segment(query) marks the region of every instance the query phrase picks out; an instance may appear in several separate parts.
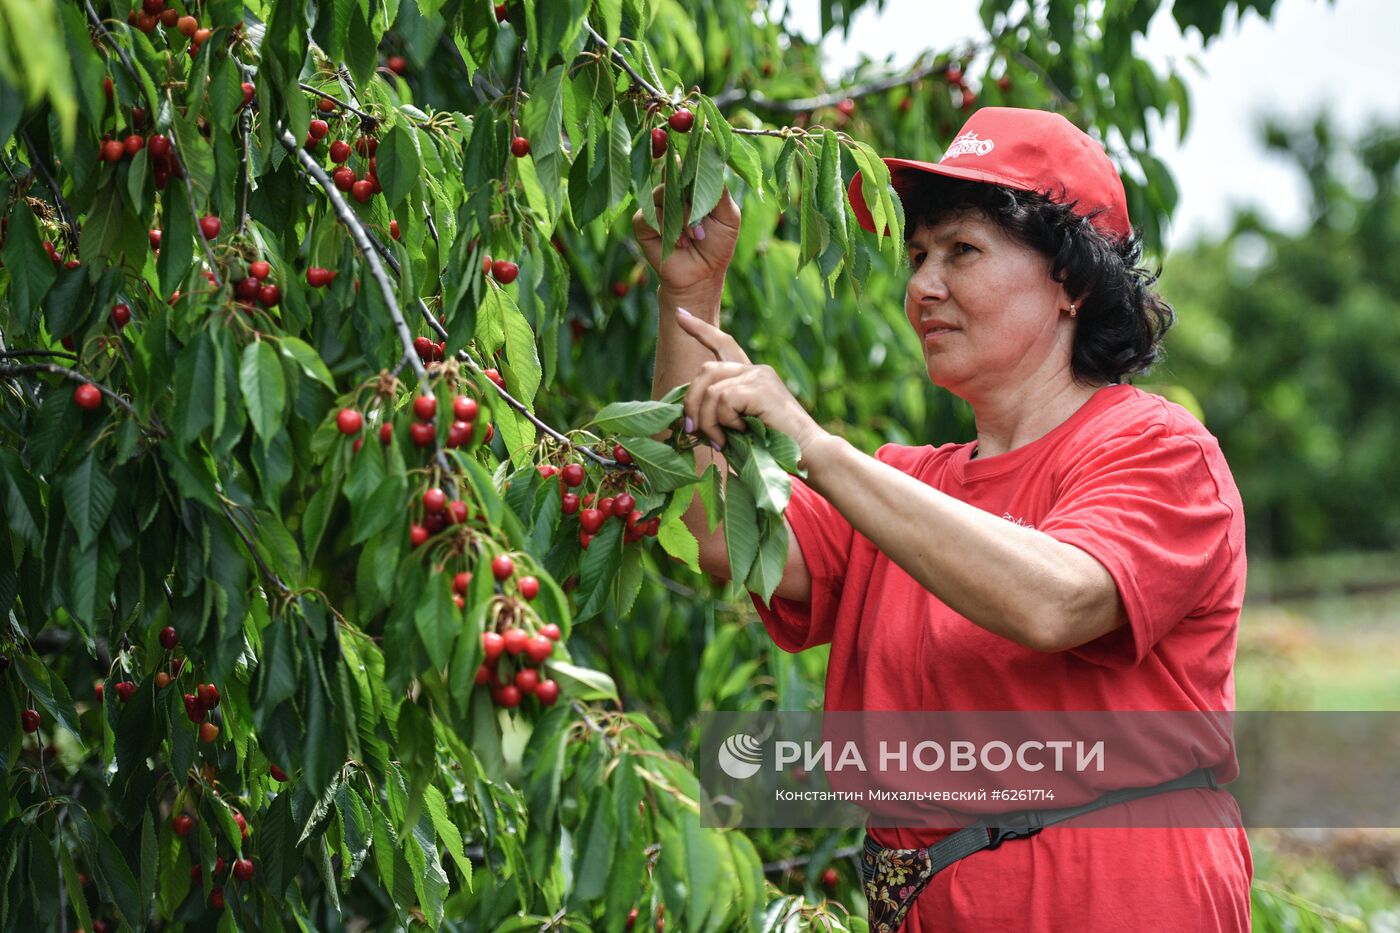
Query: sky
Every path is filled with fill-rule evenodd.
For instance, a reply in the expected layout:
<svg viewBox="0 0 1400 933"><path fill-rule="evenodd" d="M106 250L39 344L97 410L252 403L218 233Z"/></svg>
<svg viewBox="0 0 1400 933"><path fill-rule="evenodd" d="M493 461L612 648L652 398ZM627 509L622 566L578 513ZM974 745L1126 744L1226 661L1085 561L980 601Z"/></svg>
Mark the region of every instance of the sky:
<svg viewBox="0 0 1400 933"><path fill-rule="evenodd" d="M1194 29L1183 37L1170 15L1170 2L1163 3L1138 51L1160 67L1175 61L1192 92L1192 119L1186 142L1178 147L1176 132L1160 133L1157 153L1172 169L1182 196L1167 239L1171 248L1226 229L1233 205L1253 204L1265 217L1286 228L1295 228L1305 217L1306 189L1299 174L1280 157L1264 152L1257 129L1264 113L1307 118L1325 108L1333 113L1345 129L1359 130L1378 118L1400 124L1400 57L1396 53L1396 37L1400 37L1400 2L1393 0L1278 0L1271 18L1227 16L1225 28L1205 49ZM960 39L983 34L975 0L886 0L882 11L864 7L854 21L848 40L834 34L825 41L829 59L838 70L854 64L863 55L879 61L891 54L896 67L909 64L928 44L930 29L937 29L937 47L949 48ZM817 0L789 0L792 24L811 37L818 32Z"/></svg>

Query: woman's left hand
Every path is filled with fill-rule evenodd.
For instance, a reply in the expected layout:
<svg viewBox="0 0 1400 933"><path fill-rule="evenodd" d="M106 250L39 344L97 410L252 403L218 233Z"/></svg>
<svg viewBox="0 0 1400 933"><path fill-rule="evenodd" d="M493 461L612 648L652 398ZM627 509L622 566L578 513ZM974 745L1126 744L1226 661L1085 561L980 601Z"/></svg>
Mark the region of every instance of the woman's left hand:
<svg viewBox="0 0 1400 933"><path fill-rule="evenodd" d="M683 401L686 432L707 437L716 450L723 448L726 429L748 430L743 416L756 417L767 427L791 435L805 455L809 445L826 433L793 396L771 366L754 364L730 334L680 309L677 318L682 329L715 354L718 359L704 364L700 372L691 382Z"/></svg>

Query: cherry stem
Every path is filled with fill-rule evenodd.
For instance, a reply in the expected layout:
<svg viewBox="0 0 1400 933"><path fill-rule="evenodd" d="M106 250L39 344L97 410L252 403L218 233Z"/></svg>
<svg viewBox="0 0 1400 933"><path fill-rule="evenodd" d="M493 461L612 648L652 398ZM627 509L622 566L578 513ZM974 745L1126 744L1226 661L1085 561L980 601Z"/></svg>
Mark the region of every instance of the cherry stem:
<svg viewBox="0 0 1400 933"><path fill-rule="evenodd" d="M115 50L136 87L140 88L142 85L136 70L125 50L114 38L92 5L91 0L84 0L84 5L89 18L96 28L102 35L106 44Z"/></svg>

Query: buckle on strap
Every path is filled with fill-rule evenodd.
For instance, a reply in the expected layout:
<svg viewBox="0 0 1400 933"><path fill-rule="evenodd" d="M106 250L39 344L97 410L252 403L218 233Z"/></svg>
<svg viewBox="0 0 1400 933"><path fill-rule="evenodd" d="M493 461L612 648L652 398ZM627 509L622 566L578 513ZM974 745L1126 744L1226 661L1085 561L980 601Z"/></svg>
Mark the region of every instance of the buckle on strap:
<svg viewBox="0 0 1400 933"><path fill-rule="evenodd" d="M1038 810L1025 810L996 816L997 823L986 827L989 838L987 848L994 849L1009 839L1027 838L1041 832L1044 827L1043 816Z"/></svg>

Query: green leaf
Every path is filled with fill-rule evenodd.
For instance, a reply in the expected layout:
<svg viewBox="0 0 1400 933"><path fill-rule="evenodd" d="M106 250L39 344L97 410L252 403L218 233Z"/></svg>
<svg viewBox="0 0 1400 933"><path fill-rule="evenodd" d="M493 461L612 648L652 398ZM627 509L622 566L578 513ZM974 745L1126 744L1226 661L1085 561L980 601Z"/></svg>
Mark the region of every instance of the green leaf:
<svg viewBox="0 0 1400 933"><path fill-rule="evenodd" d="M708 215L718 203L723 192L725 158L718 152L714 133L707 131L695 143L699 148L699 153L695 181L691 199L690 219L692 223Z"/></svg>
<svg viewBox="0 0 1400 933"><path fill-rule="evenodd" d="M570 894L570 904L582 904L599 899L606 893L616 840L617 825L613 799L606 785L599 785L589 793L588 812L574 839L582 843L576 845L574 867L574 887Z"/></svg>
<svg viewBox="0 0 1400 933"><path fill-rule="evenodd" d="M524 316L509 295L502 292L504 299L502 303L504 332L507 355L505 360L506 382L514 396L532 410L535 396L541 383L542 375L541 365L532 331Z"/></svg>
<svg viewBox="0 0 1400 933"><path fill-rule="evenodd" d="M537 163L560 150L563 109L563 88L564 66L556 65L531 85L529 98L522 109L521 118L523 133L531 142L531 154Z"/></svg>
<svg viewBox="0 0 1400 933"><path fill-rule="evenodd" d="M93 453L86 458L64 477L62 482L67 515L78 535L79 547L85 550L93 544L98 533L106 522L116 497L116 488Z"/></svg>
<svg viewBox="0 0 1400 933"><path fill-rule="evenodd" d="M421 160L412 130L401 124L395 124L384 138L376 153L378 175L387 207L392 210L398 207L405 199L422 171Z"/></svg>
<svg viewBox="0 0 1400 933"><path fill-rule="evenodd" d="M22 654L12 660L22 682L40 708L79 739L81 747L81 734L78 728L78 717L66 686L56 673L51 676L49 669L34 656Z"/></svg>
<svg viewBox="0 0 1400 933"><path fill-rule="evenodd" d="M740 478L748 488L757 506L770 513L781 514L787 507L791 489L790 477L778 464L766 448L757 442L748 445L747 455L741 459ZM735 438L736 441L748 440L744 438Z"/></svg>
<svg viewBox="0 0 1400 933"><path fill-rule="evenodd" d="M99 888L107 900L112 903L127 922L134 927L143 927L141 904L135 879L122 854L105 831L96 825L82 806L70 800L68 810L87 855L88 862L95 870Z"/></svg>
<svg viewBox="0 0 1400 933"><path fill-rule="evenodd" d="M757 554L759 542L756 504L746 485L731 475L725 485L724 498L724 531L731 572L731 579L735 581L747 580L750 569Z"/></svg>
<svg viewBox="0 0 1400 933"><path fill-rule="evenodd" d="M613 678L604 672L582 667L565 661L549 660L548 667L550 674L560 685L562 696L584 701L593 700L605 701L618 699L617 687Z"/></svg>
<svg viewBox="0 0 1400 933"><path fill-rule="evenodd" d="M10 211L8 233L0 253L9 276L9 285L5 295L7 302L20 323L19 331L31 332L33 313L57 278L57 273L43 248L36 220L27 202L19 197Z"/></svg>
<svg viewBox="0 0 1400 933"><path fill-rule="evenodd" d="M446 801L441 792L435 785L429 784L424 790L424 806L438 835L442 840L447 851L457 865L464 879L470 884L473 874L471 862L465 855L461 834L448 811Z"/></svg>
<svg viewBox="0 0 1400 933"><path fill-rule="evenodd" d="M248 345L243 351L239 373L239 382L255 432L266 442L281 430L286 400L286 389L284 373L276 351L268 342L259 340Z"/></svg>
<svg viewBox="0 0 1400 933"><path fill-rule="evenodd" d="M668 492L696 482L698 478L693 463L693 455L684 456L671 447L648 437L623 437L618 440L631 455L636 465L642 469L652 489L658 492Z"/></svg>
<svg viewBox="0 0 1400 933"><path fill-rule="evenodd" d="M278 340L278 346L283 356L294 361L306 376L319 382L334 392L336 388L333 377L320 356L313 348L298 338L286 335Z"/></svg>
<svg viewBox="0 0 1400 933"><path fill-rule="evenodd" d="M451 578L445 574L435 574L429 580L427 592L420 595L414 621L421 640L434 666L439 669L446 668L451 657L454 638L461 627L460 615L451 597L450 584Z"/></svg>
<svg viewBox="0 0 1400 933"><path fill-rule="evenodd" d="M683 415L683 405L656 401L625 401L608 404L587 424L599 433L649 436L669 428Z"/></svg>
<svg viewBox="0 0 1400 933"><path fill-rule="evenodd" d="M781 580L788 554L789 540L786 524L782 515L771 515L765 516L764 529L758 552L751 571L746 581L746 587L759 596L766 606Z"/></svg>
<svg viewBox="0 0 1400 933"><path fill-rule="evenodd" d="M681 518L677 517L662 522L658 531L657 541L667 554L681 561L694 573L701 573L698 541ZM691 498L692 494L688 492L682 494L687 501Z"/></svg>
<svg viewBox="0 0 1400 933"><path fill-rule="evenodd" d="M191 266L193 259L194 220L184 193L178 183L166 186L161 215L163 225L160 254L157 263L161 297L169 297L178 288Z"/></svg>
<svg viewBox="0 0 1400 933"><path fill-rule="evenodd" d="M576 623L599 612L610 589L610 585L621 564L622 550L622 522L608 521L592 540L589 547L582 555L577 596L579 608L575 619Z"/></svg>
<svg viewBox="0 0 1400 933"><path fill-rule="evenodd" d="M212 424L215 388L215 348L207 331L201 331L180 353L176 362L174 378L174 413L171 426L176 440L183 446L191 445L201 433Z"/></svg>

